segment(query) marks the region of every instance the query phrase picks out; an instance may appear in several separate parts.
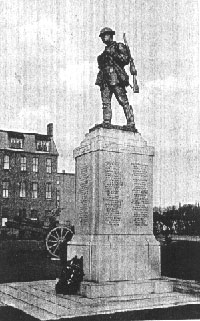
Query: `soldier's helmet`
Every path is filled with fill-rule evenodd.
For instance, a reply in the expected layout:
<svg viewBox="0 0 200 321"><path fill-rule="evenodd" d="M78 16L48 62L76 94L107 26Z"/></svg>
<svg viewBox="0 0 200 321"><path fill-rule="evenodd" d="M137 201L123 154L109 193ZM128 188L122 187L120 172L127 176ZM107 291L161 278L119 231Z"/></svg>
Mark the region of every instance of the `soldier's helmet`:
<svg viewBox="0 0 200 321"><path fill-rule="evenodd" d="M100 32L99 37L101 37L105 34L108 34L115 35L115 31L114 31L110 28L107 27L103 28Z"/></svg>

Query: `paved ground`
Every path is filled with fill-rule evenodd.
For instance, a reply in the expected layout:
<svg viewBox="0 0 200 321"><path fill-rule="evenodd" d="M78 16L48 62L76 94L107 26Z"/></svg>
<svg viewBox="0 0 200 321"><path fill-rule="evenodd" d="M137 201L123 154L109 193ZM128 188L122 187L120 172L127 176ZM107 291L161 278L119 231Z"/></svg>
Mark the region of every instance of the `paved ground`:
<svg viewBox="0 0 200 321"><path fill-rule="evenodd" d="M106 314L101 315L84 317L76 317L70 320L77 321L122 321L145 320L177 320L200 319L200 305L188 305L184 306L181 306L169 308L153 309L149 309L145 310L135 311L120 313L115 313L111 315L104 315ZM39 319L32 317L21 311L11 307L0 308L0 321L39 321ZM68 318L63 318L58 321L68 321Z"/></svg>
<svg viewBox="0 0 200 321"><path fill-rule="evenodd" d="M179 319L179 315L184 312L189 317L200 318L200 300L199 289L194 293L180 293L176 292L157 295L158 294L144 295L139 298L138 296L102 299L90 299L75 295L56 295L54 290L56 281L39 281L18 283L0 284L0 303L6 305L1 307L0 319L9 321L8 317L13 315L12 321L25 320L29 321L36 320L51 320L68 319L76 317L74 320L83 320L79 317L87 317L87 320L129 320L151 318L156 319L155 314L156 310L160 319L166 319L168 312L172 317L174 312L176 317L171 319ZM174 311L174 305L179 309L179 313ZM122 312L126 312L123 318L119 318ZM14 311L11 307L18 309ZM8 319L3 319L5 315ZM183 313L182 320L184 315Z"/></svg>

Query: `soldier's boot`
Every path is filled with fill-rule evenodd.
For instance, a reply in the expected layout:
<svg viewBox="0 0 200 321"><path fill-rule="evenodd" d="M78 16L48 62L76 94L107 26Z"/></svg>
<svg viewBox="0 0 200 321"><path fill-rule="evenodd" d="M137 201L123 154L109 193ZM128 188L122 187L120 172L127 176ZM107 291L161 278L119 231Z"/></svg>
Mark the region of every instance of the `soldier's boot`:
<svg viewBox="0 0 200 321"><path fill-rule="evenodd" d="M109 107L105 106L107 107L103 107L103 123L106 124L111 124L112 115L112 111L110 105Z"/></svg>
<svg viewBox="0 0 200 321"><path fill-rule="evenodd" d="M131 128L135 129L135 125L134 118L133 110L131 105L126 105L123 107L124 111L127 121L127 126Z"/></svg>

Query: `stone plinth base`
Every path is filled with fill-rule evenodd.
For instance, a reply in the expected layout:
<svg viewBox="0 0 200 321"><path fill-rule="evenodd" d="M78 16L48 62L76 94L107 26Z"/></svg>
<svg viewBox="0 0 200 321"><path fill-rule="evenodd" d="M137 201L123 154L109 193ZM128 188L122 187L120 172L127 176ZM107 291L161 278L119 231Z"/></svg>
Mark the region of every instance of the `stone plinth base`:
<svg viewBox="0 0 200 321"><path fill-rule="evenodd" d="M127 281L109 282L101 283L87 282L85 281L81 283L80 290L80 295L90 298L103 298L110 297L133 296L137 296L138 299L140 295L154 294L169 293L173 292L173 283L167 281L161 280L151 280L144 282L138 282L136 283L132 281Z"/></svg>
<svg viewBox="0 0 200 321"><path fill-rule="evenodd" d="M88 235L82 236L75 235L74 237L68 246L68 259L70 259L77 254L78 257L83 256L83 260L84 280L95 282L124 281L134 281L134 282L160 278L160 244L158 243L153 235Z"/></svg>
<svg viewBox="0 0 200 321"><path fill-rule="evenodd" d="M104 297L138 294L145 292L151 293L161 286L164 292L163 284L152 280L160 279L160 247L153 234L153 164L154 148L149 145L136 130L132 131L126 126L101 125L93 127L77 149L73 150L76 164L76 208L74 220L75 230L75 235L68 247L68 259L76 255L83 258L84 281L90 282L81 284L81 294L90 297Z"/></svg>

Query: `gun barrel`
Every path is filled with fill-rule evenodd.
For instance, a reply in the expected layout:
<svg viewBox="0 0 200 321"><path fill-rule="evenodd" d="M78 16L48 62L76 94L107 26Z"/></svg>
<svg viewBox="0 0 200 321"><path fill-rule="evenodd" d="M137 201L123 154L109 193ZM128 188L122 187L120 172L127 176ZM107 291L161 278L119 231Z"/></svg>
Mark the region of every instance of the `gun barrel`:
<svg viewBox="0 0 200 321"><path fill-rule="evenodd" d="M129 57L130 63L130 72L133 77L133 86L130 85L130 86L133 90L134 93L139 93L139 86L138 86L136 77L137 75L137 71L135 67L134 61L131 55L130 49L127 42L125 33L123 33L123 37L124 43L127 49Z"/></svg>

